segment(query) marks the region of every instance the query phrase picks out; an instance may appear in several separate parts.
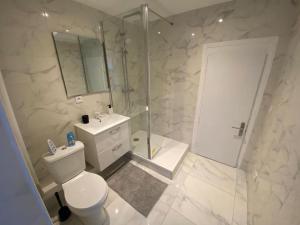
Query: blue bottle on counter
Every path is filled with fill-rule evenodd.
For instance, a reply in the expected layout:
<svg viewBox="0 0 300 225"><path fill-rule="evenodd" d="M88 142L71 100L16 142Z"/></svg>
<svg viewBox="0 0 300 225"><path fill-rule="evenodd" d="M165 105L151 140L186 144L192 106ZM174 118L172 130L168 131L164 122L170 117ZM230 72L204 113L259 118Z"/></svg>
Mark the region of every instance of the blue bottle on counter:
<svg viewBox="0 0 300 225"><path fill-rule="evenodd" d="M75 136L73 132L71 131L72 132L68 132L67 135L67 140L68 146L72 146L75 145Z"/></svg>

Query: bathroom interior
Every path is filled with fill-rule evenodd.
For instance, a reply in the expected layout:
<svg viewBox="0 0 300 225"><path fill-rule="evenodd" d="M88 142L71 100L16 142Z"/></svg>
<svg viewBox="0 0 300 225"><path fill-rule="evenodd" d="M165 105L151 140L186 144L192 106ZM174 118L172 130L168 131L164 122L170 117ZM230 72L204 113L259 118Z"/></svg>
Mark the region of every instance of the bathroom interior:
<svg viewBox="0 0 300 225"><path fill-rule="evenodd" d="M1 148L0 167L1 175L0 224L7 225L105 225L300 225L300 117L300 62L300 2L296 0L182 0L114 0L0 0L0 144Z"/></svg>

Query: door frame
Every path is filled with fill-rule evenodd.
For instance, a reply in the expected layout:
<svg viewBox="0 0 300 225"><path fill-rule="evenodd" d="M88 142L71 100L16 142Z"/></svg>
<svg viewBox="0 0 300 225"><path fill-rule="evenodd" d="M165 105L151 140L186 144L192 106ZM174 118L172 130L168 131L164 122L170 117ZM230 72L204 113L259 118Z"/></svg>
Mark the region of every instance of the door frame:
<svg viewBox="0 0 300 225"><path fill-rule="evenodd" d="M254 102L250 113L250 117L248 121L246 131L244 136L243 134L242 144L238 156L236 167L240 167L246 151L255 123L256 118L259 112L260 108L263 98L264 93L272 67L273 61L275 54L278 41L278 36L272 37L238 40L221 42L204 44L203 49L201 66L200 81L198 91L197 103L194 122L192 145L191 151L195 153L196 143L196 139L198 135L199 124L200 118L199 120L201 110L205 84L206 76L207 62L209 49L233 45L244 45L255 46L258 44L267 46L267 54L263 72L262 73L258 88L256 93Z"/></svg>

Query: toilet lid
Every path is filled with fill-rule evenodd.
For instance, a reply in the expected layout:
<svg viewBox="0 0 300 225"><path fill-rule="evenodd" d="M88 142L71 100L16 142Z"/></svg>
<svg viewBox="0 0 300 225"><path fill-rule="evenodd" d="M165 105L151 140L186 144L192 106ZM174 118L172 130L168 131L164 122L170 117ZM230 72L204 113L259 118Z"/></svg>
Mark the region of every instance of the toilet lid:
<svg viewBox="0 0 300 225"><path fill-rule="evenodd" d="M84 209L92 207L98 204L103 204L107 197L108 192L108 188L107 184L104 179L100 176L95 174L84 171L78 175L62 185L64 192L65 198L68 205L74 208L80 209Z"/></svg>

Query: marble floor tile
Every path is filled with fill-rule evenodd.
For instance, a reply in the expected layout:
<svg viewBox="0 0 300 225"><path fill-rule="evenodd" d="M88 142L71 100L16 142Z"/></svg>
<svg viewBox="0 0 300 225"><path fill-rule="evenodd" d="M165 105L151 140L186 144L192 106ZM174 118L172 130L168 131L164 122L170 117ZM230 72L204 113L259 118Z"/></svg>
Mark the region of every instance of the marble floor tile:
<svg viewBox="0 0 300 225"><path fill-rule="evenodd" d="M237 176L236 180L237 178L236 185L236 191L240 193L245 199L247 202L247 187L246 174L243 170L239 169L235 170L237 171Z"/></svg>
<svg viewBox="0 0 300 225"><path fill-rule="evenodd" d="M174 210L171 209L167 215L163 223L163 225L194 225L193 223L183 216Z"/></svg>
<svg viewBox="0 0 300 225"><path fill-rule="evenodd" d="M181 192L177 197L172 207L174 209L181 214L190 219L193 223L201 225L206 224L215 225L224 224L231 224L233 212L234 202L234 196L231 195L199 179L192 176L188 176L184 184L183 188Z"/></svg>
<svg viewBox="0 0 300 225"><path fill-rule="evenodd" d="M167 214L168 214L169 210L171 209L170 206L162 201L159 201L153 208L152 210L146 219L147 223L147 225L161 225L165 219Z"/></svg>
<svg viewBox="0 0 300 225"><path fill-rule="evenodd" d="M247 225L247 190L246 175L244 171L237 169L237 177L236 190L234 206L233 221L232 225Z"/></svg>
<svg viewBox="0 0 300 225"><path fill-rule="evenodd" d="M194 163L195 163L198 157L196 155L189 152L188 152L182 163L181 168L180 170L186 172L186 173L190 173L192 171Z"/></svg>
<svg viewBox="0 0 300 225"><path fill-rule="evenodd" d="M176 198L181 190L180 187L175 184L171 184L173 185L169 185L164 192L159 200L161 202L162 202L170 207L172 206Z"/></svg>
<svg viewBox="0 0 300 225"><path fill-rule="evenodd" d="M200 156L199 155L193 165L193 169L191 171L191 175L200 179L222 190L227 192L232 195L236 194L235 193L236 177L236 169L209 159Z"/></svg>
<svg viewBox="0 0 300 225"><path fill-rule="evenodd" d="M109 192L105 203L104 206L106 208L118 197L119 197L118 195L113 189L109 188Z"/></svg>
<svg viewBox="0 0 300 225"><path fill-rule="evenodd" d="M118 197L106 208L110 218L110 225L128 225L126 224L135 225L139 225L146 224L146 220L144 216L143 216L131 206L124 200L122 198Z"/></svg>
<svg viewBox="0 0 300 225"><path fill-rule="evenodd" d="M189 196L182 196L177 198L172 208L173 209L175 210L180 214L187 218L195 224L206 225L219 225L228 224L226 220L221 216L217 215L215 215L213 211L206 207L202 205L193 199L188 197Z"/></svg>

